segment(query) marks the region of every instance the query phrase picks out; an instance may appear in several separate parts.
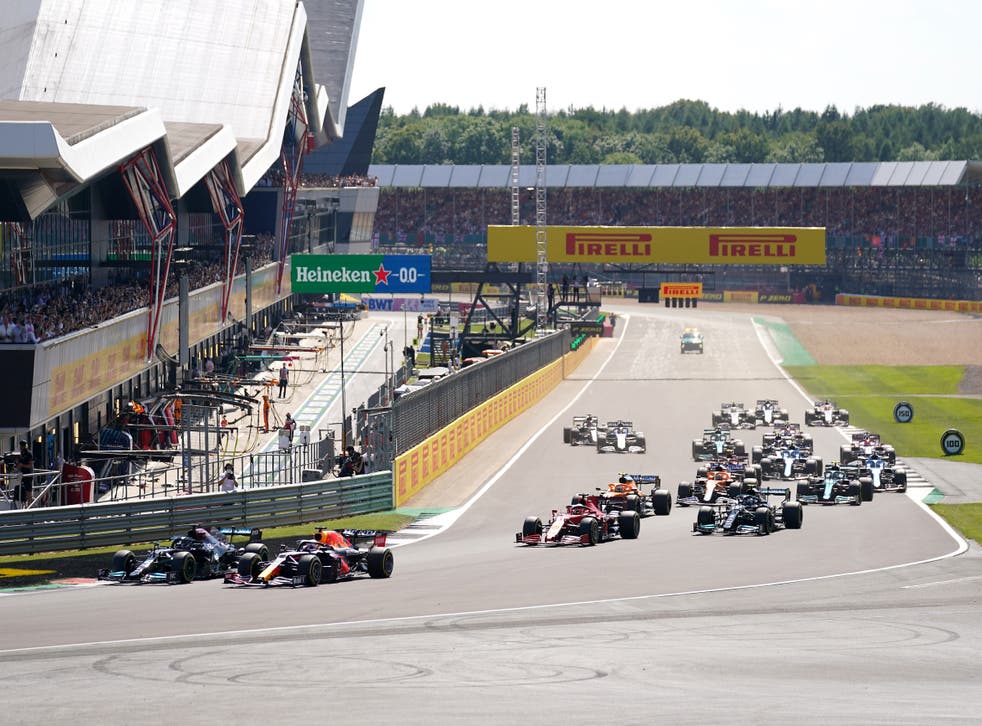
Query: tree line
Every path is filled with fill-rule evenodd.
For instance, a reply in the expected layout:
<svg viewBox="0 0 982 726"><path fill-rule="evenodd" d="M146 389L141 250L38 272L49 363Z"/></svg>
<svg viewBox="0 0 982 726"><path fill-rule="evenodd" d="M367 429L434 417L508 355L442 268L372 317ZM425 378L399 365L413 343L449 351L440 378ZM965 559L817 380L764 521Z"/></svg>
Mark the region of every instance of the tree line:
<svg viewBox="0 0 982 726"><path fill-rule="evenodd" d="M779 108L773 112L721 111L702 101L680 100L666 106L638 111L574 108L548 113L546 124L548 164L616 164L854 162L982 159L982 115L963 108L948 109L935 103L914 107L878 105L847 114L830 105L820 113L799 108L789 111ZM513 112L479 108L463 111L451 105L437 104L399 116L389 107L382 109L372 160L375 164L511 164L512 128L519 128L521 163L532 164L535 158L535 113L524 104Z"/></svg>

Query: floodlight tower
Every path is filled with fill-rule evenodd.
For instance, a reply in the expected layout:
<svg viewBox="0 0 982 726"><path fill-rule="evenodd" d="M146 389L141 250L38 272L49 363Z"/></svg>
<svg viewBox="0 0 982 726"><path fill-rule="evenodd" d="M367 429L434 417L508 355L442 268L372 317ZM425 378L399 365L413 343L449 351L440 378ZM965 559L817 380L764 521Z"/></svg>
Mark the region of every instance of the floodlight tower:
<svg viewBox="0 0 982 726"><path fill-rule="evenodd" d="M549 313L546 308L546 287L548 283L548 269L546 237L546 212L547 206L546 183L546 87L538 87L536 94L536 169L535 184L536 234L536 276L537 290L536 307L537 311L536 324L537 334L542 334L546 327Z"/></svg>

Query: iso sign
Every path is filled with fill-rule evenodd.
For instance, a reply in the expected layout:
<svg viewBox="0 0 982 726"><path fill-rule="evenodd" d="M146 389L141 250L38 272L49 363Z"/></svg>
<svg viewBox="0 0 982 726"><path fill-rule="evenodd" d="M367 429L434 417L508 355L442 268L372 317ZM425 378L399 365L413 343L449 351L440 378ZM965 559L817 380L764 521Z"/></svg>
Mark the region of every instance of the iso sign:
<svg viewBox="0 0 982 726"><path fill-rule="evenodd" d="M896 423L908 423L914 418L914 412L910 402L902 401L897 403L893 412Z"/></svg>
<svg viewBox="0 0 982 726"><path fill-rule="evenodd" d="M955 429L948 429L943 433L940 441L943 452L947 455L957 455L962 453L965 444L964 437L961 432Z"/></svg>

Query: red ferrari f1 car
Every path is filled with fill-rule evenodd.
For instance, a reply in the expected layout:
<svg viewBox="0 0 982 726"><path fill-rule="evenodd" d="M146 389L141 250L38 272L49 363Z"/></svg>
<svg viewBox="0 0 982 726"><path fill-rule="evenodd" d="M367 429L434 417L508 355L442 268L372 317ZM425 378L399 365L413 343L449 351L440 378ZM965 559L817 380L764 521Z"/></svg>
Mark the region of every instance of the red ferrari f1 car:
<svg viewBox="0 0 982 726"><path fill-rule="evenodd" d="M579 502L569 505L563 510L553 510L550 520L544 525L539 517L531 516L526 518L521 533L516 533L515 542L530 545L548 544L553 545L578 544L590 546L619 537L625 539L636 539L639 534L641 521L640 514L633 510L624 510L605 512L597 495L578 496Z"/></svg>

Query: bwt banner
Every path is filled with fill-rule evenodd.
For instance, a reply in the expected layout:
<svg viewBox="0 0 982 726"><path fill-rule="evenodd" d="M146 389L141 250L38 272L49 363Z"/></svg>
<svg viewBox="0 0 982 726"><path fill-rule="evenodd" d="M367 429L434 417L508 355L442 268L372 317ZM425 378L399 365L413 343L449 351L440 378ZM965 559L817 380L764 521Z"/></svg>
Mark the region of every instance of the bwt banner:
<svg viewBox="0 0 982 726"><path fill-rule="evenodd" d="M426 255L311 255L293 254L291 258L291 292L320 294L331 293L426 293L431 291L431 257Z"/></svg>
<svg viewBox="0 0 982 726"><path fill-rule="evenodd" d="M553 262L646 264L650 263L788 265L825 265L825 228L591 227L546 226L547 261ZM532 226L488 226L487 261L492 262L536 262L536 228Z"/></svg>
<svg viewBox="0 0 982 726"><path fill-rule="evenodd" d="M416 297L410 298L378 298L366 296L363 301L367 306L368 310L391 311L427 312L434 313L439 311L439 300L432 298L426 298L422 300Z"/></svg>

